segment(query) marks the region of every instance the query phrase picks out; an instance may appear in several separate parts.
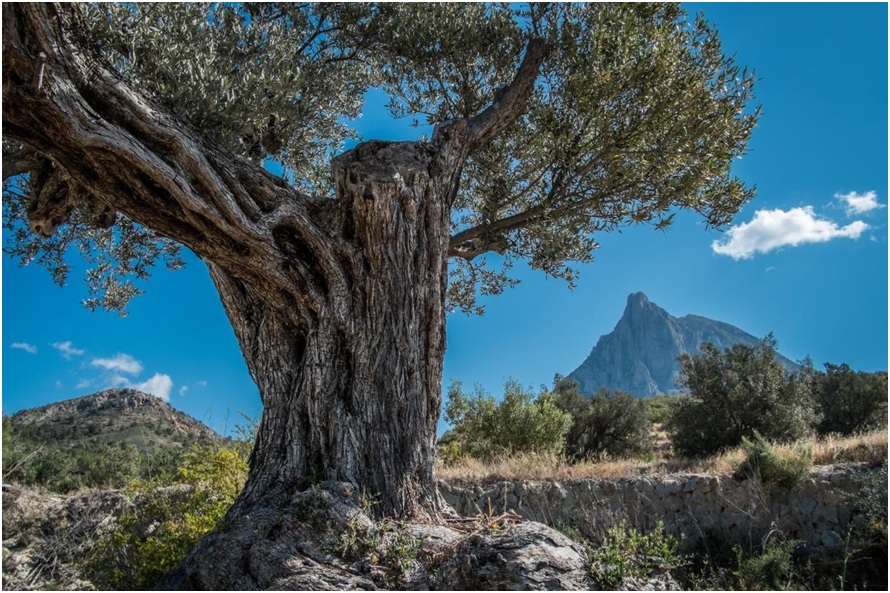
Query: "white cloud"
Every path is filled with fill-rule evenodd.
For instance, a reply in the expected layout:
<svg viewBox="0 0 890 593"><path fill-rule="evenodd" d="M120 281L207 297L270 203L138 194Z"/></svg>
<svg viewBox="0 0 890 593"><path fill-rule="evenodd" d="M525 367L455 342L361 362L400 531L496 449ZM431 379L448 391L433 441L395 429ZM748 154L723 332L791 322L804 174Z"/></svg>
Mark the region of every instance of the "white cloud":
<svg viewBox="0 0 890 593"><path fill-rule="evenodd" d="M203 388L207 386L207 384L208 384L206 380L200 380L202 381L197 381L196 384L199 387Z"/></svg>
<svg viewBox="0 0 890 593"><path fill-rule="evenodd" d="M757 211L750 222L731 227L727 232L724 240L715 240L711 246L715 253L729 256L736 260L751 258L756 252L765 253L786 246L795 246L806 243L824 242L837 238L857 238L870 227L862 221L855 221L841 228L833 221L817 218L811 205L786 211L779 209Z"/></svg>
<svg viewBox="0 0 890 593"><path fill-rule="evenodd" d="M863 194L852 191L846 194L836 193L834 197L845 204L845 212L849 216L866 213L879 208L885 208L886 204L881 204L877 202L877 193L874 191L868 191Z"/></svg>
<svg viewBox="0 0 890 593"><path fill-rule="evenodd" d="M144 382L131 385L130 387L137 390L154 395L168 403L170 399L170 395L173 385L172 379L166 374L155 373L151 378Z"/></svg>
<svg viewBox="0 0 890 593"><path fill-rule="evenodd" d="M180 395L184 395L187 392L189 388L187 385L183 385L178 391L179 396Z"/></svg>
<svg viewBox="0 0 890 593"><path fill-rule="evenodd" d="M23 350L31 354L36 354L38 350L36 346L27 343L21 342L16 342L11 344L11 348Z"/></svg>
<svg viewBox="0 0 890 593"><path fill-rule="evenodd" d="M110 383L112 387L117 387L121 386L130 387L130 379L126 377L118 375L116 375L110 378Z"/></svg>
<svg viewBox="0 0 890 593"><path fill-rule="evenodd" d="M134 359L130 354L120 353L111 358L97 358L92 361L93 366L101 367L107 370L120 372L135 375L141 372L143 368L140 362Z"/></svg>
<svg viewBox="0 0 890 593"><path fill-rule="evenodd" d="M84 389L89 387L92 385L92 381L87 379L86 379L79 381L75 387L75 389Z"/></svg>
<svg viewBox="0 0 890 593"><path fill-rule="evenodd" d="M65 341L63 342L58 342L52 343L52 347L58 350L61 354L66 360L70 360L71 357L75 355L81 355L85 353L85 351L81 349L77 349L73 347L71 341Z"/></svg>
<svg viewBox="0 0 890 593"><path fill-rule="evenodd" d="M168 403L173 386L173 382L170 376L162 373L155 373L151 378L143 382L134 383L128 378L120 375L111 377L110 382L112 387L119 387L132 389L154 395Z"/></svg>

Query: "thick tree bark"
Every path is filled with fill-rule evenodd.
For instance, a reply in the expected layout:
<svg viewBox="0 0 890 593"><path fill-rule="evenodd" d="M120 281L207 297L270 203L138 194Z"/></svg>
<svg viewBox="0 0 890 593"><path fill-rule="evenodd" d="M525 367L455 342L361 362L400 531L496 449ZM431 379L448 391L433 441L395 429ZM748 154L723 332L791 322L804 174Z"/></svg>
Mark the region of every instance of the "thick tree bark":
<svg viewBox="0 0 890 593"><path fill-rule="evenodd" d="M250 506L266 497L292 491L314 479L354 483L378 504L379 512L389 515L435 515L439 508L433 473L435 428L439 414L442 364L445 347L444 297L451 183L430 176L432 150L420 143L367 143L335 160L334 172L339 201L343 207L334 221L341 239L330 243L339 265L335 277L311 263L311 257L296 234L284 227L272 231L277 246L293 264L309 268L310 289L321 297L312 303L282 302L278 294L265 294L214 265L211 272L263 400L264 410L247 486L239 504Z"/></svg>
<svg viewBox="0 0 890 593"><path fill-rule="evenodd" d="M305 196L250 161L228 153L178 121L81 51L68 29L77 25L69 9L55 5L3 4L3 133L24 143L45 167L54 191L38 192L28 211L34 231L48 235L69 215L73 201L89 198L191 248L208 265L251 372L260 389L264 410L248 482L232 516L319 479L351 483L377 502L376 513L394 516L436 516L440 510L433 473L435 429L439 411L445 339L444 309L451 210L463 163L470 152L492 139L521 115L547 48L541 41L532 41L515 79L479 116L438 125L431 142L367 142L333 160L336 200ZM3 172L13 174L32 163L28 159Z"/></svg>

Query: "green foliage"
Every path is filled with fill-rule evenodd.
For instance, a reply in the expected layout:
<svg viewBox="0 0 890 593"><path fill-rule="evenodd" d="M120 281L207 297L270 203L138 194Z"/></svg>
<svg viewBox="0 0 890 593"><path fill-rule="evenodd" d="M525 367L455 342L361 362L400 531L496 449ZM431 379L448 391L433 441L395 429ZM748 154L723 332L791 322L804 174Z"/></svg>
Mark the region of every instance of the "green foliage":
<svg viewBox="0 0 890 593"><path fill-rule="evenodd" d="M846 562L840 580L841 588L848 589L875 590L887 590L888 578L888 464L886 458L881 466L863 472L855 477L859 487L859 491L848 499L852 509Z"/></svg>
<svg viewBox="0 0 890 593"><path fill-rule="evenodd" d="M43 487L52 492L64 493L83 488L120 488L135 478L155 476L169 470L170 466L175 464L176 454L171 451L142 452L132 443L100 448L67 447L50 443L37 443L23 438L18 445L12 445L4 454L4 479L23 485Z"/></svg>
<svg viewBox="0 0 890 593"><path fill-rule="evenodd" d="M688 17L676 4L564 3L558 5L541 3L514 10L529 24L511 53L518 56L521 43L529 33L542 36L552 48L526 112L514 126L471 157L464 169L456 207L457 230L473 236L473 247L483 246L505 257L458 262L451 268L450 302L465 311L475 311L475 287L483 294L497 294L511 284L510 268L516 259L526 259L531 267L573 284L578 273L572 262L588 263L597 247L596 234L643 222L662 229L670 225L675 207L700 212L711 226L723 225L754 192L730 176L730 161L743 153L759 111L748 106L753 94L754 73L740 68L724 55L715 31L702 19ZM437 107L436 118L462 115L435 93L446 85L429 84L405 102L413 110L430 103ZM499 86L502 68L488 67L493 92ZM464 59L455 52L453 62Z"/></svg>
<svg viewBox="0 0 890 593"><path fill-rule="evenodd" d="M887 424L887 403L888 385L886 373L873 373L855 372L846 364L836 365L825 363L825 372L817 375L814 392L821 416L817 429L819 433L850 435Z"/></svg>
<svg viewBox="0 0 890 593"><path fill-rule="evenodd" d="M755 431L752 438L742 437L742 446L745 452L746 456L737 473L753 478L757 478L764 484L775 484L788 488L792 488L800 484L808 476L813 464L813 449L802 446L797 446L790 456L781 456L776 447Z"/></svg>
<svg viewBox="0 0 890 593"><path fill-rule="evenodd" d="M196 446L183 455L172 481L133 482L129 490L136 503L134 511L123 515L111 530L103 534L86 566L86 572L100 588L123 589L151 589L160 578L179 564L201 537L218 527L243 486L248 470L246 459L234 448Z"/></svg>
<svg viewBox="0 0 890 593"><path fill-rule="evenodd" d="M463 393L460 381L453 381L449 387L447 403L445 409L445 419L453 425L453 433L461 454L485 460L520 452L556 455L562 452L564 437L571 423L571 417L557 407L553 395L545 390L536 395L513 380L505 382L505 393L500 402L477 387L473 395Z"/></svg>
<svg viewBox="0 0 890 593"><path fill-rule="evenodd" d="M178 244L131 220L123 215L118 215L115 225L109 228L98 228L95 224L94 204L85 203L75 206L67 223L58 228L53 236L45 238L33 233L27 223L27 210L32 197L27 178L21 175L4 180L2 209L5 240L3 251L17 260L23 266L35 263L49 270L55 284L61 287L66 286L72 268L65 256L75 251L87 267L83 280L86 285L88 297L82 303L91 310L99 308L125 315L125 308L130 299L144 291L138 285L148 279L155 266L162 265L169 270L177 270L184 266ZM4 139L4 155L8 143Z"/></svg>
<svg viewBox="0 0 890 593"><path fill-rule="evenodd" d="M445 432L442 436L438 438L437 443L438 454L442 462L447 466L452 465L462 457L460 441L454 431L450 430Z"/></svg>
<svg viewBox="0 0 890 593"><path fill-rule="evenodd" d="M630 578L645 578L655 573L663 573L668 572L682 565L686 559L679 553L679 541L673 536L666 534L663 523L659 522L652 531L645 533L622 525L609 527L602 543L589 547L590 572L597 585L603 590L613 590L624 580Z"/></svg>
<svg viewBox="0 0 890 593"><path fill-rule="evenodd" d="M68 400L39 409L25 410L4 419L3 448L4 479L24 486L38 486L54 492L64 493L83 488L121 488L133 480L161 480L172 477L183 451L196 444L220 444L223 440L207 427L147 395L123 392L115 394L99 394L75 400Z"/></svg>
<svg viewBox="0 0 890 593"><path fill-rule="evenodd" d="M734 588L741 590L761 590L765 591L788 590L801 590L806 588L804 583L805 579L800 570L794 563L792 555L795 548L800 545L800 541L774 538L769 540L760 553L751 555L745 554L740 546L736 546L734 550L736 557L736 567L732 572Z"/></svg>
<svg viewBox="0 0 890 593"><path fill-rule="evenodd" d="M649 423L644 402L624 392L602 389L589 398L580 392L577 382L564 378L555 385L555 404L572 417L572 424L566 436L566 454L572 459L599 459L606 456L625 457L643 454L651 450L652 445L649 433Z"/></svg>
<svg viewBox="0 0 890 593"><path fill-rule="evenodd" d="M312 166L329 158L351 134L347 122L359 116L363 95L371 81L369 66L361 54L360 24L370 16L370 7L361 5L299 4L180 4L165 6L122 4L84 5L79 10L97 57L136 87L162 103L169 111L233 152L259 160L270 156L283 163L298 180L312 180L318 175Z"/></svg>
<svg viewBox="0 0 890 593"><path fill-rule="evenodd" d="M751 438L757 432L770 441L789 442L809 433L816 417L812 395L812 371L806 367L801 371L789 374L776 359L775 340L770 335L755 347L738 344L722 352L709 343L703 344L700 352L693 356L686 354L680 356L681 378L691 397L680 401L671 418L672 441L675 450L683 456L704 456L741 443L743 437Z"/></svg>
<svg viewBox="0 0 890 593"><path fill-rule="evenodd" d="M755 75L724 54L716 31L702 18L688 16L678 4L532 3L527 5L460 3L407 4L391 3L188 3L184 4L90 3L76 5L74 18L65 20L67 37L126 84L211 141L259 163L269 158L283 164L285 181L314 194L331 194L328 166L332 155L357 134L348 125L360 114L366 90L376 87L388 95L391 114L436 124L477 115L493 102L513 79L531 38L544 40L549 50L525 110L511 129L470 153L454 204L453 226L473 252L497 252L505 257L458 259L450 269L449 305L476 311L476 293L497 294L516 281L507 275L515 259L526 259L531 267L573 283L577 273L571 262L589 262L598 245L593 235L641 222L666 229L678 208L699 212L710 226L725 225L754 192L731 175L731 162L743 154L760 111L751 105ZM181 263L172 244L118 214L119 231L92 229L87 211L77 207L73 224L61 229L59 238L44 240L29 235L25 218L29 188L18 179L4 184L4 222L15 242L6 248L25 263L36 260L48 267L59 282L68 274L65 252L76 247L95 260L87 278L94 292L87 304L121 311L154 262Z"/></svg>
<svg viewBox="0 0 890 593"><path fill-rule="evenodd" d="M107 440L105 435L99 435L93 440L77 440L78 427L49 427L44 430L18 430L10 419L10 429L4 429L4 450L3 455L4 479L23 485L43 487L52 492L64 493L83 488L121 488L134 479L161 479L175 467L183 446L137 446L138 438L128 442Z"/></svg>
<svg viewBox="0 0 890 593"><path fill-rule="evenodd" d="M655 423L664 425L669 424L674 411L688 396L682 395L661 395L643 398L641 401L644 403L647 417L650 423Z"/></svg>

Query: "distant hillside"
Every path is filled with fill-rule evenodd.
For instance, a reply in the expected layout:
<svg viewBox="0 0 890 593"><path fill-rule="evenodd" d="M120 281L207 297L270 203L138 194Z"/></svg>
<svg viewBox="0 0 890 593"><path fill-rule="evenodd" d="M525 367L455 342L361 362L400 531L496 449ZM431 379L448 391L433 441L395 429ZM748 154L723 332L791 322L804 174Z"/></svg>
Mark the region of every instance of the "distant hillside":
<svg viewBox="0 0 890 593"><path fill-rule="evenodd" d="M222 443L223 439L210 428L152 395L129 389L110 389L94 394L21 411L4 418L3 467L4 479L21 483L40 485L56 491L66 491L80 487L118 485L134 477L149 477L175 466L172 462L182 450L194 444L209 445Z"/></svg>
<svg viewBox="0 0 890 593"><path fill-rule="evenodd" d="M103 444L133 444L141 453L179 447L197 442L214 443L221 442L221 437L207 426L152 395L129 389L110 389L94 394L21 411L12 416L12 424L19 435L25 438L73 447L91 447Z"/></svg>
<svg viewBox="0 0 890 593"><path fill-rule="evenodd" d="M681 389L677 382L679 366L676 360L681 353L697 353L703 342L709 342L722 350L736 344L755 345L761 340L729 324L694 315L676 318L650 301L642 292L630 294L623 315L612 332L601 337L586 360L568 376L579 383L582 392L590 394L603 387L623 390L639 397L679 393ZM778 360L790 370L798 369L798 365L780 355Z"/></svg>

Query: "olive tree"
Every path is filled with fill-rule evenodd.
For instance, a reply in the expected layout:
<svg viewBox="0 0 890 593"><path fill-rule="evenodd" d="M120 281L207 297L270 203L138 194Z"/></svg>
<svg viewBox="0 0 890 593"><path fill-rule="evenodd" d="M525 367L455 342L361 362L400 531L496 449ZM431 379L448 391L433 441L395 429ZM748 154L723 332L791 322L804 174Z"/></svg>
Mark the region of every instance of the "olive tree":
<svg viewBox="0 0 890 593"><path fill-rule="evenodd" d="M771 334L755 345L737 344L722 351L709 343L703 343L698 354L680 354L680 382L688 391L689 397L680 401L671 414L671 437L674 448L683 456L705 456L742 443L745 438L777 442L789 442L812 433L817 416L813 392L813 368L806 361L798 371L790 372L777 360L776 341Z"/></svg>
<svg viewBox="0 0 890 593"><path fill-rule="evenodd" d="M602 459L608 456L617 457L629 457L643 455L652 451L653 443L650 434L650 421L645 402L626 392L602 388L589 396L583 394L577 381L557 376L554 389L556 406L571 416L572 421L565 440L565 451L568 457L575 460L592 459Z"/></svg>
<svg viewBox="0 0 890 593"><path fill-rule="evenodd" d="M433 474L435 429L440 410L446 310L477 310L477 295L498 293L511 283L510 265L519 258L545 273L574 282L574 262L590 262L598 234L639 222L665 228L678 208L699 212L710 226L724 225L753 194L729 171L732 160L742 155L758 114L750 105L754 77L725 56L715 33L702 18L689 19L677 5L551 4L78 4L3 4L3 142L4 210L8 253L47 265L58 281L66 277L65 250L80 249L94 264L87 274L92 306L121 310L156 262L178 266L177 246L186 246L206 263L263 402L264 410L245 488L231 514L247 514L258 504L299 488L308 475L353 484L377 496L376 513L398 516L437 516L442 509ZM364 141L343 152L368 88L388 93L392 115L419 118L434 125L431 137L396 142ZM270 159L282 164L283 175L271 175L262 164Z"/></svg>
<svg viewBox="0 0 890 593"><path fill-rule="evenodd" d="M565 436L572 422L571 416L559 408L553 394L543 388L537 395L514 380L507 380L504 386L504 395L499 401L477 386L473 394L465 393L459 381L452 381L448 390L448 399L445 406L445 419L454 426L448 437L457 445L457 453L488 461L510 455L529 453L555 457L563 452Z"/></svg>

